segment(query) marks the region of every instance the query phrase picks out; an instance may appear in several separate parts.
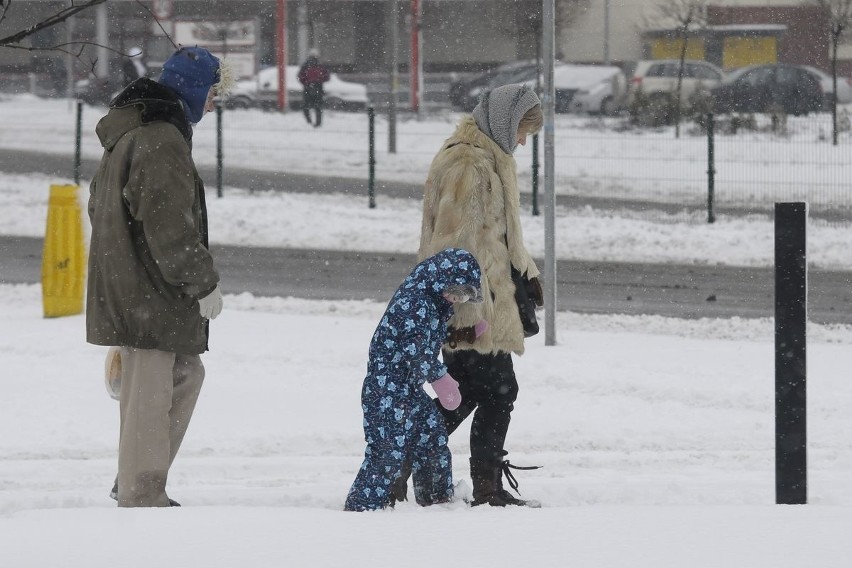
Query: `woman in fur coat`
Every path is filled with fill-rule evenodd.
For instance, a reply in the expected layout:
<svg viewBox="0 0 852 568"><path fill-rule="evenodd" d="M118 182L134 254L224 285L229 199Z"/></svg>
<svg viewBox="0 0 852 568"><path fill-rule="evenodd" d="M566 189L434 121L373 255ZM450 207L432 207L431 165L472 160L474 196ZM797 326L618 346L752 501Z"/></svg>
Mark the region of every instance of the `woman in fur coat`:
<svg viewBox="0 0 852 568"><path fill-rule="evenodd" d="M474 413L470 434L470 468L473 485L473 505L486 504L494 506L537 504L518 499L502 488L502 472L512 481L504 445L518 388L511 355L524 353L524 335L511 274L512 266L533 281L540 294L539 271L524 245L519 214L520 203L514 149L542 127L543 120L540 102L534 91L523 85L506 85L485 93L470 117L463 119L452 136L445 141L432 163L424 191L423 218L419 257L425 258L447 247L459 247L472 252L481 266L483 303L459 305L450 323L452 330L443 350L443 359L451 375L458 381L463 403L453 412L441 408L448 432L452 433L469 414ZM470 329L482 319L488 322L488 330L477 339Z"/></svg>

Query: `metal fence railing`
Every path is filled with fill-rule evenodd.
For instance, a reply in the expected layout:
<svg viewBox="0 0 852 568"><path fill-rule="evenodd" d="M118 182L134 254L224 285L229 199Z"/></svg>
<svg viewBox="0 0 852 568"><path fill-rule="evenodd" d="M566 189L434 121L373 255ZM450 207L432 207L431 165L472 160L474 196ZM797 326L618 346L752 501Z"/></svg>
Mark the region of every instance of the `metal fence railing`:
<svg viewBox="0 0 852 568"><path fill-rule="evenodd" d="M808 201L810 216L826 223L852 224L852 161L848 157L852 141L848 118L843 118L837 147L832 144L831 114L821 113L803 117L773 118L767 115L714 117L714 129L707 128L707 120L683 128L681 138L675 138L673 127L652 129L631 127L625 118L578 122L556 131L556 155L572 164L563 168L562 188L579 201L587 200L599 206L626 207L645 211L646 215L661 218L706 219L710 189L716 214L728 215L771 214L776 201Z"/></svg>
<svg viewBox="0 0 852 568"><path fill-rule="evenodd" d="M832 122L830 113L775 119L766 115L716 117L712 135L704 122L684 124L677 139L673 127L643 128L632 126L628 117L590 117L557 114L555 133L555 186L559 205L619 211L659 221L708 222L711 205L715 216L772 215L775 201L808 201L810 217L822 223L852 225L852 135L848 114L841 112L838 145L832 144ZM322 128L313 128L297 113L225 110L221 119L221 147L215 116L208 117L196 127L192 151L199 166L215 166L219 161L226 172L231 168L343 178L367 181L373 170L378 180L423 185L433 156L464 115L443 110L419 117L403 114L397 119L396 153L388 153L388 116L375 114L372 167L371 163L368 113L327 112ZM76 117L70 115L67 126L57 127L55 116L21 118L19 128L31 134L44 130L38 150L56 153L70 152L75 143ZM81 146L83 158L99 158L101 150L93 131L102 110L83 107ZM516 149L520 189L527 194L532 193L532 144ZM6 120L3 135L13 136L17 121ZM521 201L530 203L528 194Z"/></svg>

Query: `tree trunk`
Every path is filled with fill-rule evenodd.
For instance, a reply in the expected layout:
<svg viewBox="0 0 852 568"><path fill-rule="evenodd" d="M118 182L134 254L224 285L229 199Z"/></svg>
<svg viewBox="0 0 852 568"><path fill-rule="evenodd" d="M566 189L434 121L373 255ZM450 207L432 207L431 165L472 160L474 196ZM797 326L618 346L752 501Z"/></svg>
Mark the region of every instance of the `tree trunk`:
<svg viewBox="0 0 852 568"><path fill-rule="evenodd" d="M838 26L833 30L832 49L832 83L833 87L832 98L832 107L833 145L838 146L838 132L837 109L837 61L839 37L842 32L842 28Z"/></svg>
<svg viewBox="0 0 852 568"><path fill-rule="evenodd" d="M685 58L687 49L688 35L688 28L689 22L683 24L681 31L681 36L682 44L680 54L674 109L675 131L676 138L680 138L681 108L682 86L682 81L684 72Z"/></svg>

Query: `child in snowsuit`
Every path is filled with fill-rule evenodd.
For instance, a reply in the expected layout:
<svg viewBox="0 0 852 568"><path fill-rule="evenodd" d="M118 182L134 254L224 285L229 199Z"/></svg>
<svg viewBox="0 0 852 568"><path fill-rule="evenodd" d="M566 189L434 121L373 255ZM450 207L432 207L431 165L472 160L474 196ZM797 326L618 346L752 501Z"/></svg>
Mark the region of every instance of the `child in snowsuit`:
<svg viewBox="0 0 852 568"><path fill-rule="evenodd" d="M481 269L472 254L462 249L448 248L419 263L396 291L372 338L369 352L368 371L362 389L365 439L367 443L364 460L346 499L345 510L354 511L377 510L393 505L391 489L406 463L411 466L416 502L422 506L449 501L453 496L451 455L447 443L447 433L442 417L435 404L421 386L428 381L435 391L442 406L449 409L457 408L461 402L457 384L438 357L447 335L447 325L455 303L482 301L480 291Z"/></svg>

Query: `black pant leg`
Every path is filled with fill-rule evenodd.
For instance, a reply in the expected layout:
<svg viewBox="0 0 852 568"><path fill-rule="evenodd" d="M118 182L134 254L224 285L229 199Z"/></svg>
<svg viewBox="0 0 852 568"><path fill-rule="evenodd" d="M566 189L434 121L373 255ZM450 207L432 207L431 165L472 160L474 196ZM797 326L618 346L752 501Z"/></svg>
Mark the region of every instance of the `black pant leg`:
<svg viewBox="0 0 852 568"><path fill-rule="evenodd" d="M459 388L462 395L462 405L455 411L443 411L448 432L452 432L473 410L474 416L470 434L471 457L478 460L499 461L505 453L504 446L513 408L518 392L518 384L514 373L511 355L506 353L482 354L472 350L444 353L444 360L449 372L459 383Z"/></svg>
<svg viewBox="0 0 852 568"><path fill-rule="evenodd" d="M443 362L448 367L448 372L459 384L459 389L462 399L460 406L455 410L451 411L436 403L443 416L448 434L452 434L465 419L477 408L477 398L473 378L468 371L466 351L458 351L454 352L443 350L442 354Z"/></svg>
<svg viewBox="0 0 852 568"><path fill-rule="evenodd" d="M471 438L470 442L472 459L500 462L505 454L504 447L512 412L518 391L518 387L510 354L500 353L484 355L480 365L482 380L486 382L482 398L475 413L471 427Z"/></svg>

